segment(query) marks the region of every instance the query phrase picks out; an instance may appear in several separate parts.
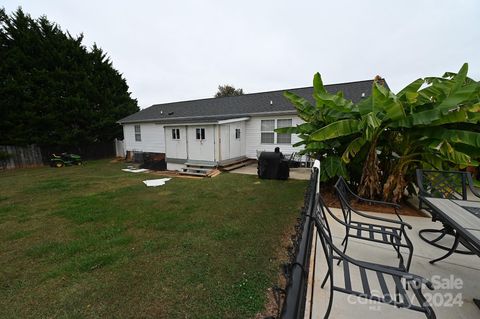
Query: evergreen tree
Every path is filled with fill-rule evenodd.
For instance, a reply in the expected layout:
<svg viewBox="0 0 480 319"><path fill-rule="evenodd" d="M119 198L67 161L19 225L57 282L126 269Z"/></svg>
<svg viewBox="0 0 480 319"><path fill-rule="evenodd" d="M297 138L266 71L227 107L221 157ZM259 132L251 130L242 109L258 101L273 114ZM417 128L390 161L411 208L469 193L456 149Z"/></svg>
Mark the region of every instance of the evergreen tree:
<svg viewBox="0 0 480 319"><path fill-rule="evenodd" d="M122 129L115 121L138 110L137 101L131 98L126 81L118 71L114 69L110 60L102 50L95 45L89 50L82 44L83 35L75 37L62 31L60 27L45 17L33 19L20 8L9 16L0 7L0 144L22 145L34 143L40 145L81 146L89 143L110 141L122 135Z"/></svg>

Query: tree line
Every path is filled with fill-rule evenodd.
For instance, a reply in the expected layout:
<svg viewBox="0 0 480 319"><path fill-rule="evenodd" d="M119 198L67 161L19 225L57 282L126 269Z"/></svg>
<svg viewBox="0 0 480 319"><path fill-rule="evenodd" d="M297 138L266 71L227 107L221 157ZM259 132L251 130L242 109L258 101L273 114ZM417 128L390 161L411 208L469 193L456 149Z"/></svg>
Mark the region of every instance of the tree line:
<svg viewBox="0 0 480 319"><path fill-rule="evenodd" d="M96 45L89 49L82 43L84 35L75 36L63 31L58 25L50 21L44 16L34 19L20 8L9 15L0 7L0 145L20 145L33 144L55 146L79 146L99 142L111 141L116 137L122 137L122 128L115 122L121 118L138 111L137 101L131 97L128 86L121 73L115 69L104 51Z"/></svg>

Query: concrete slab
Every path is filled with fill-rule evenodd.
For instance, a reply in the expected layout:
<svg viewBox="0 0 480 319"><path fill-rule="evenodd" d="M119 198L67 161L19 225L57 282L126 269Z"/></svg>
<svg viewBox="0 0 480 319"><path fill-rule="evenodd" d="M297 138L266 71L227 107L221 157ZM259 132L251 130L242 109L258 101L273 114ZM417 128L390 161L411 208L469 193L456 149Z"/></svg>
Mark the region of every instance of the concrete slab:
<svg viewBox="0 0 480 319"><path fill-rule="evenodd" d="M429 261L442 255L446 252L431 246L419 238L418 231L424 228L441 228L441 223L433 223L430 218L407 216L403 219L414 227L407 232L414 246L414 255L410 272L424 277L432 281L436 287L435 291L425 290L425 294L430 301L438 318L480 318L480 310L473 302L473 298L480 298L480 260L477 256L456 254L431 266ZM404 309L398 309L390 305L382 304L336 292L334 296L333 306L330 318L340 319L345 318L426 318L422 313ZM309 291L313 290L312 298L307 301L312 310L312 316L308 315L304 318L323 318L329 298L328 282L323 290L320 286L326 272L326 262L320 242L314 238L314 248L315 272L313 278L313 285L309 287ZM353 258L390 265L395 265L398 261L391 248L387 246L364 241L351 239L347 252ZM344 230L340 225L331 221L332 232L338 246L343 238ZM334 275L335 282L341 283L343 279L343 266L335 266ZM362 287L359 272L352 272L352 287ZM340 209L331 209L340 217L341 213ZM374 213L369 214L388 217L392 215ZM443 243L447 244L450 239L446 239Z"/></svg>
<svg viewBox="0 0 480 319"><path fill-rule="evenodd" d="M311 169L309 168L291 168L290 171L290 179L301 180L309 180L310 178L311 173ZM230 173L242 174L253 175L257 175L257 163L253 163L253 164L246 166L230 171Z"/></svg>

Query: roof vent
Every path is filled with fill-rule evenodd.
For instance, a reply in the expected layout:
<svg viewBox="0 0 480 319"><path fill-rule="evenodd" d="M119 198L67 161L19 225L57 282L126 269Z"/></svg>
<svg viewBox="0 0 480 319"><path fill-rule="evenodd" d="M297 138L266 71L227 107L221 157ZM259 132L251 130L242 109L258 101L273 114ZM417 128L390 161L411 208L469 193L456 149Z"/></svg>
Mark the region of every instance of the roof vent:
<svg viewBox="0 0 480 319"><path fill-rule="evenodd" d="M361 97L364 98L365 96L365 92L362 92Z"/></svg>
<svg viewBox="0 0 480 319"><path fill-rule="evenodd" d="M270 105L273 105L273 101L271 99L270 101Z"/></svg>

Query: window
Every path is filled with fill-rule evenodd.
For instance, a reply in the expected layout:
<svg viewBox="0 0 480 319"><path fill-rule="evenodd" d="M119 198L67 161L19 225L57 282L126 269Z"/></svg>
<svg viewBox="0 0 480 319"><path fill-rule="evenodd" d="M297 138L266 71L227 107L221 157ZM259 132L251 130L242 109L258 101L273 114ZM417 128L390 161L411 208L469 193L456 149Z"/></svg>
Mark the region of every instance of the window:
<svg viewBox="0 0 480 319"><path fill-rule="evenodd" d="M141 141L141 129L140 125L134 125L135 139L135 141Z"/></svg>
<svg viewBox="0 0 480 319"><path fill-rule="evenodd" d="M287 133L277 133L277 144L291 144L291 134ZM277 121L277 128L290 127L292 126L292 120L290 119L280 119L278 120Z"/></svg>
<svg viewBox="0 0 480 319"><path fill-rule="evenodd" d="M280 119L276 120L261 120L261 144L291 144L291 133L276 133L273 131L277 128L290 127L292 126L292 119Z"/></svg>
<svg viewBox="0 0 480 319"><path fill-rule="evenodd" d="M204 140L205 138L205 128L196 128L196 139L199 140Z"/></svg>
<svg viewBox="0 0 480 319"><path fill-rule="evenodd" d="M175 140L179 140L180 138L180 131L177 127L177 129L172 129L172 139Z"/></svg>
<svg viewBox="0 0 480 319"><path fill-rule="evenodd" d="M275 132L274 134L275 124L275 120L261 120L261 143L264 144L273 144L274 142L274 138Z"/></svg>
<svg viewBox="0 0 480 319"><path fill-rule="evenodd" d="M240 130L241 129L237 128L235 130L235 137L236 139L240 139L240 133L241 135L240 131Z"/></svg>

